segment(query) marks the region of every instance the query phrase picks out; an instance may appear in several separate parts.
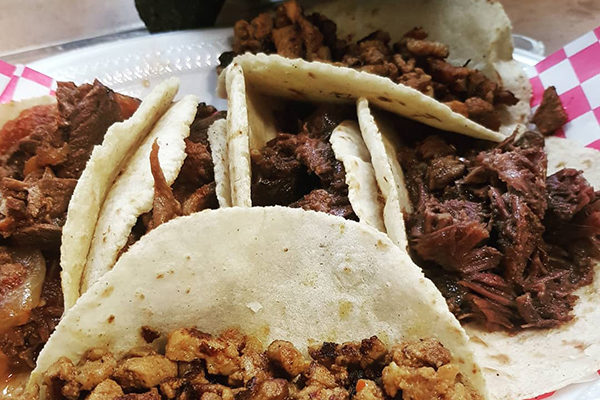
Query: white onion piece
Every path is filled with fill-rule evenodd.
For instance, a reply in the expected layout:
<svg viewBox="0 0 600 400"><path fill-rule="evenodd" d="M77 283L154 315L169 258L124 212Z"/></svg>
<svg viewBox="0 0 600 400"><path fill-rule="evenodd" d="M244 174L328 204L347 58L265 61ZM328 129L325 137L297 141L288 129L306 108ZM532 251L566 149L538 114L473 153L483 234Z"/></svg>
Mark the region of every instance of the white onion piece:
<svg viewBox="0 0 600 400"><path fill-rule="evenodd" d="M14 289L4 296L0 298L0 332L22 324L26 322L29 316L30 311L39 304L46 271L45 259L39 250L27 249L11 249L11 253L14 263L21 264L27 268L27 274L22 284Z"/></svg>

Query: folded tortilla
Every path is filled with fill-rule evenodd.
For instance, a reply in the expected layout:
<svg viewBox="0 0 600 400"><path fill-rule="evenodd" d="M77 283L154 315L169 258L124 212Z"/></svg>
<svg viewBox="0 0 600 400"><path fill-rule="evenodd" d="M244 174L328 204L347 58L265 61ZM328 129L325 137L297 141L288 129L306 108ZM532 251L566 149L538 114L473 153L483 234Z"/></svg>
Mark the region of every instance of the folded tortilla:
<svg viewBox="0 0 600 400"><path fill-rule="evenodd" d="M407 254L394 246L387 236L366 225L325 214L284 207L237 207L205 211L172 220L151 231L137 242L119 259L114 268L93 285L64 317L39 356L29 383L30 389L40 382L42 373L63 355L77 363L85 351L93 347L108 348L117 358L134 347L148 344L141 335L141 327L146 325L161 336L150 345L158 348L170 331L183 327L196 327L206 332L215 333L234 326L266 343L276 339L290 340L298 349L306 349L309 339L320 341L348 341L376 335L387 343L430 337L438 339L453 355L464 378L486 398L486 386L480 370L469 347L467 335L446 307L443 297L412 263Z"/></svg>
<svg viewBox="0 0 600 400"><path fill-rule="evenodd" d="M600 364L600 332L597 328L600 317L600 264L595 269L595 278L593 283L574 292L579 298L573 310L574 320L552 329L527 330L512 334L500 331L489 332L472 325L464 325L470 339L470 346L480 360L484 376L489 384L492 398L502 400L530 398L579 381L597 369ZM372 109L366 99L360 99L357 104L360 125L366 143L371 153L376 175L387 206L394 211L384 214L386 229L393 242L406 250L408 243L402 213L410 212L411 206L402 172L397 160L395 144L400 134L394 130L385 115ZM600 187L600 154L596 150L584 148L574 142L556 137L546 138L546 150L548 157L548 175L566 167L583 170L586 178L593 187Z"/></svg>
<svg viewBox="0 0 600 400"><path fill-rule="evenodd" d="M92 237L101 207L113 182L128 158L135 150L150 131L154 124L168 108L179 88L179 79L171 78L154 87L152 91L142 102L137 110L128 120L112 125L108 130L101 145L95 147L76 186L68 208L67 219L62 231L61 256L61 278L65 310L71 307L79 296L79 289L87 254L91 245Z"/></svg>
<svg viewBox="0 0 600 400"><path fill-rule="evenodd" d="M469 67L481 70L488 78L501 83L520 100L516 105L501 109L501 132L495 132L478 124L455 112L445 105L413 88L392 82L387 78L354 69L321 62L309 62L302 59L289 59L278 55L246 54L235 57L232 64L237 64L244 69L248 86L256 87L267 94L305 101L322 101L351 102L361 97L367 98L371 103L384 109L437 128L493 141L500 141L517 129L523 129L530 112L531 87L523 71L512 58L511 24L500 3L482 0L461 0L449 2L431 0L415 2L410 0L394 1L379 0L367 2L347 2L341 1L319 2L306 2L315 6L305 8L307 14L317 11L330 18L337 24L339 37L351 36L355 41L378 29L389 31L392 41L400 39L403 34L418 25L429 33L429 38L448 45L450 52L449 62L454 65L464 65L469 59ZM225 73L219 76L219 93L223 98L227 95Z"/></svg>
<svg viewBox="0 0 600 400"><path fill-rule="evenodd" d="M278 111L279 99L267 96L256 90L246 90L245 70L235 63L226 73L229 111L227 119L228 151L232 206L252 207L251 194L252 177L250 151L262 149L268 141L276 137L277 133L275 119ZM353 209L359 220L381 231L386 231L381 217L382 211L375 176L368 151L363 141L358 125L352 121L344 121L333 130L330 140L336 159L344 165L346 183L348 187L348 196Z"/></svg>

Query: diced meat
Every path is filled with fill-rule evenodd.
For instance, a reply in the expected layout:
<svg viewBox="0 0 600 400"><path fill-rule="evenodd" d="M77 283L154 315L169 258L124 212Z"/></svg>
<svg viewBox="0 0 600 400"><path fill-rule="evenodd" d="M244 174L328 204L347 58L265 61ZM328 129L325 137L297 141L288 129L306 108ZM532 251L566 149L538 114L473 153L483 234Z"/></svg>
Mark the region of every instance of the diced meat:
<svg viewBox="0 0 600 400"><path fill-rule="evenodd" d="M281 379L269 379L262 382L255 386L251 390L251 398L254 400L283 400L288 398L289 392L288 385L288 381Z"/></svg>
<svg viewBox="0 0 600 400"><path fill-rule="evenodd" d="M492 130L498 130L501 124L498 112L494 108L492 104L478 97L470 97L466 99L465 104L469 118Z"/></svg>
<svg viewBox="0 0 600 400"><path fill-rule="evenodd" d="M161 400L161 397L156 388L154 388L150 390L150 391L142 393L131 393L122 395L115 398L112 400Z"/></svg>
<svg viewBox="0 0 600 400"><path fill-rule="evenodd" d="M201 359L206 361L208 373L229 376L240 369L238 348L231 343L193 329L184 329L175 331L169 336L166 352L167 359L181 361L191 361L195 359Z"/></svg>
<svg viewBox="0 0 600 400"><path fill-rule="evenodd" d="M293 25L288 25L281 28L273 29L272 34L273 38L273 42L277 51L277 53L285 57L292 58L300 58L302 55L302 39L301 34L297 27Z"/></svg>
<svg viewBox="0 0 600 400"><path fill-rule="evenodd" d="M570 220L595 198L594 190L583 176L582 172L572 169L562 169L546 179L548 203L548 212L550 215L565 221Z"/></svg>
<svg viewBox="0 0 600 400"><path fill-rule="evenodd" d="M292 343L280 340L276 340L270 344L267 350L267 357L273 362L284 370L285 370L288 375L292 377L299 375L308 367L308 364L301 353L296 349Z"/></svg>
<svg viewBox="0 0 600 400"><path fill-rule="evenodd" d="M449 54L448 46L444 44L438 42L420 39L407 38L406 43L406 47L409 52L416 56L423 57L432 57L441 59L445 59Z"/></svg>
<svg viewBox="0 0 600 400"><path fill-rule="evenodd" d="M58 359L42 376L51 400L79 399L104 400L119 398L128 400L147 399L254 400L384 400L392 392L405 391L410 394L435 393L441 399L474 399L478 397L459 397L464 393L464 383L448 351L440 343L433 339L397 344L389 355L387 348L376 336L360 341L314 345L309 351L314 360L307 359L288 341L276 340L265 350L257 337L245 335L236 329L228 329L216 337L193 328L182 328L169 333L164 356L147 347L130 349L123 357L115 362L112 354L98 349L90 349L76 366L67 358ZM231 349L230 359L243 367L229 375L224 369L214 370L215 360L206 355L221 353L225 349ZM106 360L108 365L97 364L99 360ZM99 366L99 371L94 370L94 365Z"/></svg>
<svg viewBox="0 0 600 400"><path fill-rule="evenodd" d="M106 379L96 386L86 399L87 400L114 400L115 398L124 394L122 388L114 381L110 379Z"/></svg>
<svg viewBox="0 0 600 400"><path fill-rule="evenodd" d="M360 379L356 384L356 392L354 396L353 395L353 400L384 400L384 394L380 387L374 381L366 379Z"/></svg>
<svg viewBox="0 0 600 400"><path fill-rule="evenodd" d="M535 113L532 120L543 135L550 135L554 133L568 121L568 117L554 86L550 86L544 90L542 101Z"/></svg>
<svg viewBox="0 0 600 400"><path fill-rule="evenodd" d="M451 362L451 355L449 351L441 345L441 343L434 339L426 339L415 342L407 342L393 348L391 353L393 361L399 365L404 365L417 368L422 367L430 367L437 369L443 365Z"/></svg>
<svg viewBox="0 0 600 400"><path fill-rule="evenodd" d="M84 354L82 363L78 366L78 370L75 379L80 386L82 390L91 390L105 381L113 374L117 363L112 354L102 349L90 349Z"/></svg>
<svg viewBox="0 0 600 400"><path fill-rule="evenodd" d="M386 393L393 398L399 392L403 393L401 397L412 400L447 399L467 400L479 398L477 394L472 393L469 389L462 384L457 382L459 371L455 365L445 365L436 370L428 367L414 368L403 366L399 366L393 362L383 370L382 378Z"/></svg>
<svg viewBox="0 0 600 400"><path fill-rule="evenodd" d="M114 379L118 382L120 386L126 389L148 389L159 385L163 380L177 376L177 364L164 356L156 354L139 357L126 358L116 369L113 375Z"/></svg>

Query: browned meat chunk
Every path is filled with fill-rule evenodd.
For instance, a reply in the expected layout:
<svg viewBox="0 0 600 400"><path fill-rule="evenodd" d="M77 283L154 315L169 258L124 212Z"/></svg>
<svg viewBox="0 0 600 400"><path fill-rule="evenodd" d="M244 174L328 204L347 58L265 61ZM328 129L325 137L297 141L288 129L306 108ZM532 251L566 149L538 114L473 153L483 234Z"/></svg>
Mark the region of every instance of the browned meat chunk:
<svg viewBox="0 0 600 400"><path fill-rule="evenodd" d="M176 200L170 187L166 181L159 163L158 155L159 147L157 142L155 141L152 146L152 150L150 154L150 162L151 170L154 180L154 197L152 213L152 220L149 226L150 230L182 214L181 206L179 202Z"/></svg>
<svg viewBox="0 0 600 400"><path fill-rule="evenodd" d="M115 398L124 394L122 388L114 381L110 379L107 379L96 386L86 399L87 400L114 400Z"/></svg>
<svg viewBox="0 0 600 400"><path fill-rule="evenodd" d="M302 354L296 349L292 343L280 340L276 340L270 344L267 350L267 358L285 370L288 375L292 377L299 375L306 369L308 365Z"/></svg>
<svg viewBox="0 0 600 400"><path fill-rule="evenodd" d="M532 120L543 135L550 135L554 133L568 121L568 117L554 86L550 86L544 90L542 101L535 113Z"/></svg>
<svg viewBox="0 0 600 400"><path fill-rule="evenodd" d="M139 357L128 358L121 362L113 374L114 379L125 389L148 389L159 385L163 380L177 376L177 364L161 355L156 354Z"/></svg>

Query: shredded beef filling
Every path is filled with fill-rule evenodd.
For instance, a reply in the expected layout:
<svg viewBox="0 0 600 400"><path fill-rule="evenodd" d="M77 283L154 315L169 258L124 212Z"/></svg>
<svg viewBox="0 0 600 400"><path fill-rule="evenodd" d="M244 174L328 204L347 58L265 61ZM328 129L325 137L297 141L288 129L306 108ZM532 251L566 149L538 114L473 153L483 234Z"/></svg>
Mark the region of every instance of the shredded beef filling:
<svg viewBox="0 0 600 400"><path fill-rule="evenodd" d="M460 320L477 322L490 330L510 330L556 327L573 319L572 309L577 297L572 294L574 290L590 283L593 278L593 262L598 259L600 224L600 197L584 178L581 171L566 168L546 178L547 162L542 134L528 132L518 139L514 135L494 147L471 139L457 138L427 127L432 135L400 148L399 157L405 173L410 196L414 209L413 214L405 216L412 256L443 293L452 311Z"/></svg>
<svg viewBox="0 0 600 400"><path fill-rule="evenodd" d="M457 366L452 360L450 352L434 339L400 343L388 349L376 336L360 341L340 344L327 342L309 347L309 360L288 341L274 340L265 351L259 340L231 328L216 336L191 328L176 330L170 333L163 354L150 349L136 348L120 359L103 349L89 349L77 365L63 356L45 372L43 383L51 400L88 398L96 400L189 399L216 400L251 399L270 400L379 400L390 399L431 400L473 400L482 398L464 383Z"/></svg>
<svg viewBox="0 0 600 400"><path fill-rule="evenodd" d="M0 245L11 251L30 251L34 253L41 251L46 272L40 297L32 309L11 310L13 317L0 327L0 351L7 356L10 371L33 367L38 353L58 322L63 311L63 300L60 286L59 255L62 227L65 222L68 204L76 184L95 145L100 144L108 127L129 117L137 108L139 100L116 94L96 80L95 83L76 86L72 83L59 82L56 94L57 104L38 106L25 110L15 120L7 122L0 132ZM34 272L30 265L10 262L0 258L0 275L4 280L12 282L26 282ZM0 315L4 315L12 297L25 295L23 304L30 304L24 285L16 285L9 290L0 292Z"/></svg>
<svg viewBox="0 0 600 400"><path fill-rule="evenodd" d="M158 143L154 143L152 149L149 160L154 181L154 194L153 207L151 211L140 216L130 235L126 244L120 251L119 256L125 252L134 243L149 231L166 222L178 216L186 215L206 209L215 209L219 207L217 199L212 157L208 137L208 129L213 122L226 117L226 111L218 111L213 106L199 103L194 121L190 127L190 136L185 139L186 151L186 157L178 176L172 185L167 184L160 165L158 155L160 149Z"/></svg>
<svg viewBox="0 0 600 400"><path fill-rule="evenodd" d="M351 219L357 220L348 197L348 188L345 182L345 170L342 163L336 159L329 140L332 132L336 126L351 115L347 109L338 105L323 105L310 113L301 105L295 105L296 109L289 107L287 111L280 114L279 130L287 133L279 133L261 149L251 151L252 175L252 204L256 206L266 206L281 205L323 212Z"/></svg>
<svg viewBox="0 0 600 400"><path fill-rule="evenodd" d="M392 44L389 33L378 30L353 43L338 37L336 23L317 12L306 16L295 0L291 0L279 5L273 13L262 13L249 22L244 20L237 21L234 27L233 51L221 54L219 71L228 65L234 56L245 52L270 54L275 53L288 58L301 58L311 61L327 62L364 71L389 78L393 82L411 87L446 104L455 111L493 130L498 130L501 124L499 111L502 107L516 104L518 100L512 93L488 78L478 70L467 68L468 60L461 66L454 66L444 60L449 56L448 45L426 39L429 35L421 28L415 28L408 32L397 42Z"/></svg>

